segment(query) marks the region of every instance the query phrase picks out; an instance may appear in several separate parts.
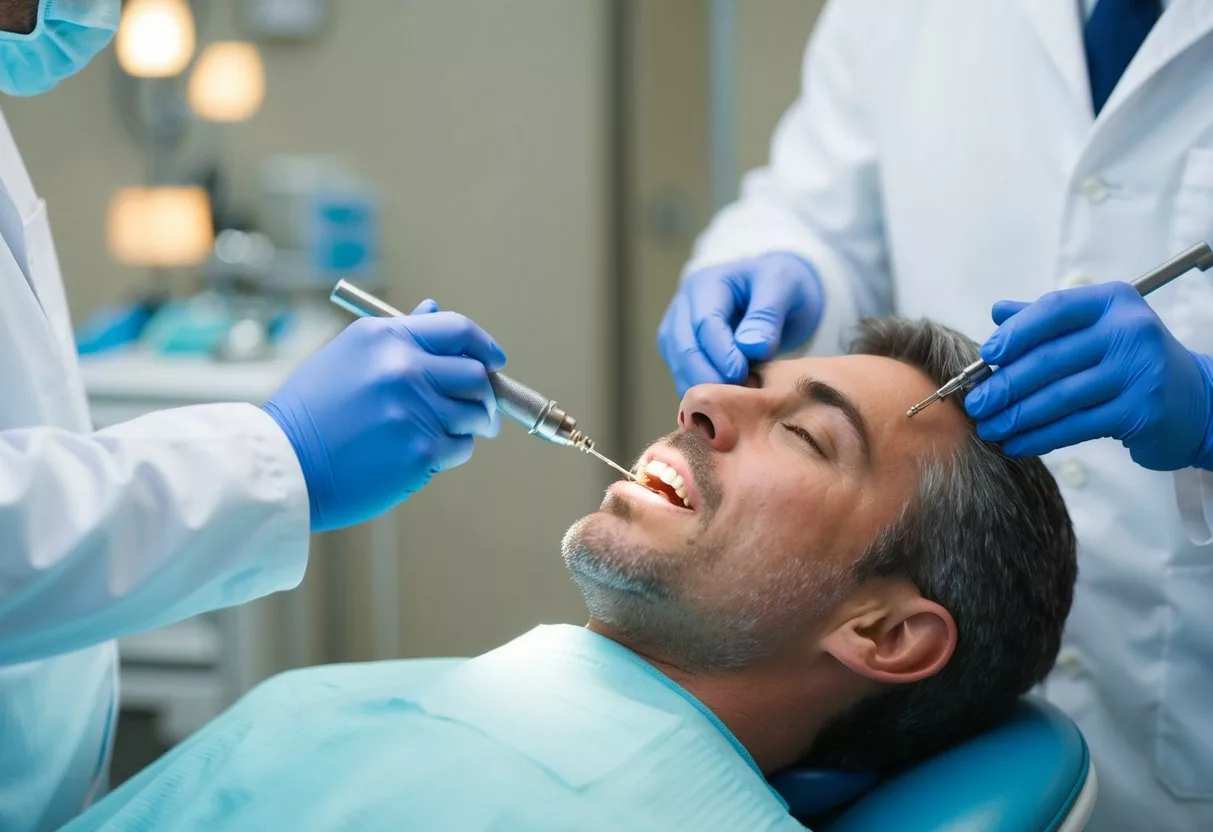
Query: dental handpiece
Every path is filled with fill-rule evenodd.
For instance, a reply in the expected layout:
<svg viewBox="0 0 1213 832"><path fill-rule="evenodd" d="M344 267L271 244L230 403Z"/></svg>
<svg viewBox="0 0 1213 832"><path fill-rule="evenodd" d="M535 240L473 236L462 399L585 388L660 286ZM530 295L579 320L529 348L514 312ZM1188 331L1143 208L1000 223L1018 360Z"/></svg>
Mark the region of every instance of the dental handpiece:
<svg viewBox="0 0 1213 832"><path fill-rule="evenodd" d="M531 434L559 445L570 446L596 457L630 478L635 479L634 475L597 451L593 440L577 427L576 419L563 410L557 403L535 390L500 372L489 372L488 376L500 411L523 426ZM330 299L333 303L358 316L377 317L404 317L405 313L373 295L345 280L340 280L331 292Z"/></svg>
<svg viewBox="0 0 1213 832"><path fill-rule="evenodd" d="M1213 269L1213 251L1207 243L1199 243L1137 278L1131 285L1144 297L1194 268L1206 271ZM935 402L980 383L992 373L994 369L979 359L965 368L927 398L908 409L907 416L912 417Z"/></svg>

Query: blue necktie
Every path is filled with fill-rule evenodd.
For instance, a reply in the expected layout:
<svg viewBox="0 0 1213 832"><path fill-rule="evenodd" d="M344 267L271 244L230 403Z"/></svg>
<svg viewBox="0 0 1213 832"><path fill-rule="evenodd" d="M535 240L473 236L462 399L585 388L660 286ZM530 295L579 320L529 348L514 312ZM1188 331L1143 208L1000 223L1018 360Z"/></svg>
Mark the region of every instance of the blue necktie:
<svg viewBox="0 0 1213 832"><path fill-rule="evenodd" d="M1092 15L1085 27L1084 38L1090 82L1095 113L1098 114L1108 99L1120 78L1161 14L1161 0L1098 0Z"/></svg>

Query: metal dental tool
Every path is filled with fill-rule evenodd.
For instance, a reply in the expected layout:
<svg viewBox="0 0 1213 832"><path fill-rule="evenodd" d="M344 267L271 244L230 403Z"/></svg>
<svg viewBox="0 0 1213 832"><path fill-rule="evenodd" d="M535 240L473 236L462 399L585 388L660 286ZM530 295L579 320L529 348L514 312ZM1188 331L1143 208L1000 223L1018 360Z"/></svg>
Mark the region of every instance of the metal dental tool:
<svg viewBox="0 0 1213 832"><path fill-rule="evenodd" d="M1207 243L1199 243L1134 280L1131 285L1144 297L1194 268L1206 271L1213 269L1213 251ZM908 409L907 416L912 417L933 403L960 391L973 387L991 374L994 370L982 360L978 360L968 366L927 398Z"/></svg>
<svg viewBox="0 0 1213 832"><path fill-rule="evenodd" d="M593 440L576 427L576 420L559 407L555 401L500 372L488 373L500 411L525 427L529 433L556 444L570 446L598 458L632 480L638 479L635 475L597 451ZM345 280L341 280L331 292L330 301L358 316L387 317L404 317L405 313Z"/></svg>

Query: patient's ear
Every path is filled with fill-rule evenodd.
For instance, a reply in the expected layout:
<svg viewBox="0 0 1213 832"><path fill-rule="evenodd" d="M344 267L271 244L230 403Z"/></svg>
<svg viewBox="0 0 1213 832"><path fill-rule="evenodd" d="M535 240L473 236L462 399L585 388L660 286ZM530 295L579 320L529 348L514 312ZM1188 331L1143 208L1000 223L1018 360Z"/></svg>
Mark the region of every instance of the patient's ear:
<svg viewBox="0 0 1213 832"><path fill-rule="evenodd" d="M939 672L950 659L957 643L957 629L951 613L940 605L924 598L912 584L902 580L868 582L840 608L821 644L822 649L857 674L880 683L908 683L927 678Z"/></svg>

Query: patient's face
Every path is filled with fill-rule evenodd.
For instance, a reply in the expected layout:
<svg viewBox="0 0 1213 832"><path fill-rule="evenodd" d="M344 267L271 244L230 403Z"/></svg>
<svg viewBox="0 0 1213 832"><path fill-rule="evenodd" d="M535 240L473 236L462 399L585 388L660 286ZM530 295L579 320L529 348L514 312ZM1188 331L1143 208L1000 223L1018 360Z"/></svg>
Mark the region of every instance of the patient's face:
<svg viewBox="0 0 1213 832"><path fill-rule="evenodd" d="M951 403L934 406L909 420L907 406L929 395L935 385L917 370L893 359L858 355L777 361L759 367L746 386L704 385L690 389L679 406L677 430L647 449L638 463L650 478L667 480L660 493L624 480L612 485L600 509L575 524L566 535L563 552L594 618L629 638L660 646L689 663L731 665L747 663L812 634L850 589L850 569L878 532L893 522L917 491L917 473L922 463L960 448L967 429L960 409Z"/></svg>

